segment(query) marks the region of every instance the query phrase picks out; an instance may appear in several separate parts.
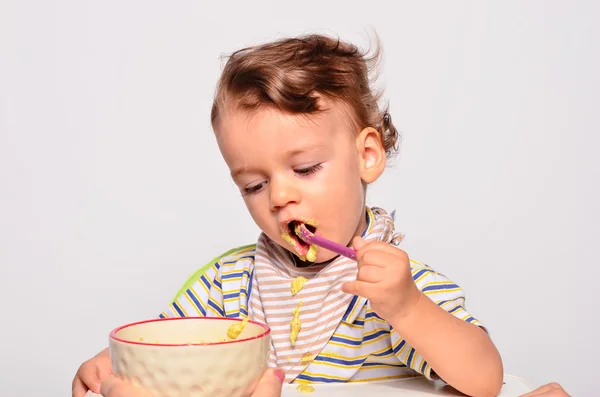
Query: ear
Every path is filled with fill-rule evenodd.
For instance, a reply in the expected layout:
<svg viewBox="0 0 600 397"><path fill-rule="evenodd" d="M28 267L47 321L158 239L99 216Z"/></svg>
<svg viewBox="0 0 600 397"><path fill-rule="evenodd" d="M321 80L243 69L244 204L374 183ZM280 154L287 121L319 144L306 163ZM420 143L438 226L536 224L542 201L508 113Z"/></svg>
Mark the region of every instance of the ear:
<svg viewBox="0 0 600 397"><path fill-rule="evenodd" d="M384 171L386 164L386 154L380 135L377 130L371 127L364 128L356 139L356 143L359 157L359 162L361 178L367 184L371 183L378 179Z"/></svg>

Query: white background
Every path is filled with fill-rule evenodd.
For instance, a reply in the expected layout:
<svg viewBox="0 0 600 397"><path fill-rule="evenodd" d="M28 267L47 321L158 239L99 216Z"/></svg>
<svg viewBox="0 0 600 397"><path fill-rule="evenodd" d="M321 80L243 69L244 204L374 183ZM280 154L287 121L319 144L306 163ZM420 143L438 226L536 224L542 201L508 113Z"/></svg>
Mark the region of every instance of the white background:
<svg viewBox="0 0 600 397"><path fill-rule="evenodd" d="M404 245L409 254L448 275L466 290L468 309L486 324L502 354L506 372L526 378L533 385L558 380L575 396L595 396L600 348L597 341L598 257L596 252L600 214L599 26L598 2L537 1L471 2L351 2L347 1L255 2L127 1L0 1L0 364L0 395L13 396L70 396L70 382L80 363L105 346L109 330L119 324L158 315L193 270L226 249L255 241L257 232L218 152L209 123L210 104L221 65L219 57L241 47L278 37L314 31L333 33L366 47L370 30L376 29L385 48L382 81L386 86L393 119L403 136L400 158L371 190L369 204L397 210L397 227L407 235Z"/></svg>

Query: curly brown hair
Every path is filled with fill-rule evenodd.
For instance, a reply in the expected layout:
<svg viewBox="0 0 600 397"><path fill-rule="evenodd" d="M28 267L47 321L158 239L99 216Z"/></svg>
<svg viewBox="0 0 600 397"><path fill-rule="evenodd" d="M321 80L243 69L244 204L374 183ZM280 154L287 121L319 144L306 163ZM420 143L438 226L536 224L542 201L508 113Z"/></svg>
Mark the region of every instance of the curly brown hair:
<svg viewBox="0 0 600 397"><path fill-rule="evenodd" d="M386 105L384 109L380 109L379 104L383 92L375 90L373 86L382 51L378 39L374 53L370 56L353 44L322 35L313 34L295 38L286 38L260 45L241 49L230 55L219 80L211 113L211 122L215 130L226 103L245 110L253 110L262 105L273 106L281 110L295 114L312 114L323 110L319 104L319 95L348 105L352 111L354 122L359 129L373 127L379 131L387 156L390 157L397 153L399 134L393 124Z"/></svg>

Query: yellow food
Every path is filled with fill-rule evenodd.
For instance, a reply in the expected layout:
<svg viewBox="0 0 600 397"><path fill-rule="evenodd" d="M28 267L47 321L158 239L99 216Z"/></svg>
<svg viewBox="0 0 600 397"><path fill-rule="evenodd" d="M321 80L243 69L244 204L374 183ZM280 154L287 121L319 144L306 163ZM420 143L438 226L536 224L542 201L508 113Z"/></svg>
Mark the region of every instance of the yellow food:
<svg viewBox="0 0 600 397"><path fill-rule="evenodd" d="M294 247L296 247L297 243L295 239L288 233L286 232L281 235L281 236L287 243Z"/></svg>
<svg viewBox="0 0 600 397"><path fill-rule="evenodd" d="M309 280L304 277L300 276L297 276L291 283L291 292L292 296L296 295L299 291L300 292L304 285L304 284Z"/></svg>
<svg viewBox="0 0 600 397"><path fill-rule="evenodd" d="M227 334L230 339L236 339L241 333L245 327L248 322L248 318L245 318L242 322L238 322L232 325L228 328Z"/></svg>
<svg viewBox="0 0 600 397"><path fill-rule="evenodd" d="M302 304L302 299L298 304L296 308L292 311L293 317L290 324L290 330L291 328L290 337L291 345L294 346L296 342L299 333L301 329L301 323L299 319L300 309L300 308Z"/></svg>
<svg viewBox="0 0 600 397"><path fill-rule="evenodd" d="M315 391L314 387L311 386L307 384L299 384L296 390L300 391L302 393L311 393Z"/></svg>
<svg viewBox="0 0 600 397"><path fill-rule="evenodd" d="M311 362L312 361L316 358L316 355L304 354L306 355L303 355L300 361L302 364L306 364Z"/></svg>
<svg viewBox="0 0 600 397"><path fill-rule="evenodd" d="M310 246L308 251L306 255L306 260L310 262L315 262L317 257L317 246L313 244L313 245Z"/></svg>

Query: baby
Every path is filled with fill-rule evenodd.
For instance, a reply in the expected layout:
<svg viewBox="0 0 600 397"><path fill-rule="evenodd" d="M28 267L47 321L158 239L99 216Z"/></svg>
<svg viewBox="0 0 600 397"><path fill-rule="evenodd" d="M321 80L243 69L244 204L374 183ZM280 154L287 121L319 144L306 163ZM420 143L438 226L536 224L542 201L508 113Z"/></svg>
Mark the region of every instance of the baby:
<svg viewBox="0 0 600 397"><path fill-rule="evenodd" d="M185 285L160 317L209 316L249 318L266 324L273 330L269 365L284 370L286 382L307 383L368 381L408 377L421 374L430 379L440 378L467 396L496 396L502 387L503 371L501 357L482 325L466 310L463 289L430 267L413 260L398 246L403 236L395 231L393 217L381 208L365 206L366 188L383 174L387 160L397 152L398 135L387 109L380 109L381 94L373 91L370 72L376 65L381 51L370 57L351 44L317 34L303 37L286 39L236 51L229 58L218 84L211 117L219 148L253 220L262 231L256 244L230 250L199 270ZM81 365L73 384L73 396L82 397L88 389L98 392L100 383L111 371L108 349ZM358 253L355 261L307 244L295 234L295 228L304 224L311 232L343 245L351 245Z"/></svg>

